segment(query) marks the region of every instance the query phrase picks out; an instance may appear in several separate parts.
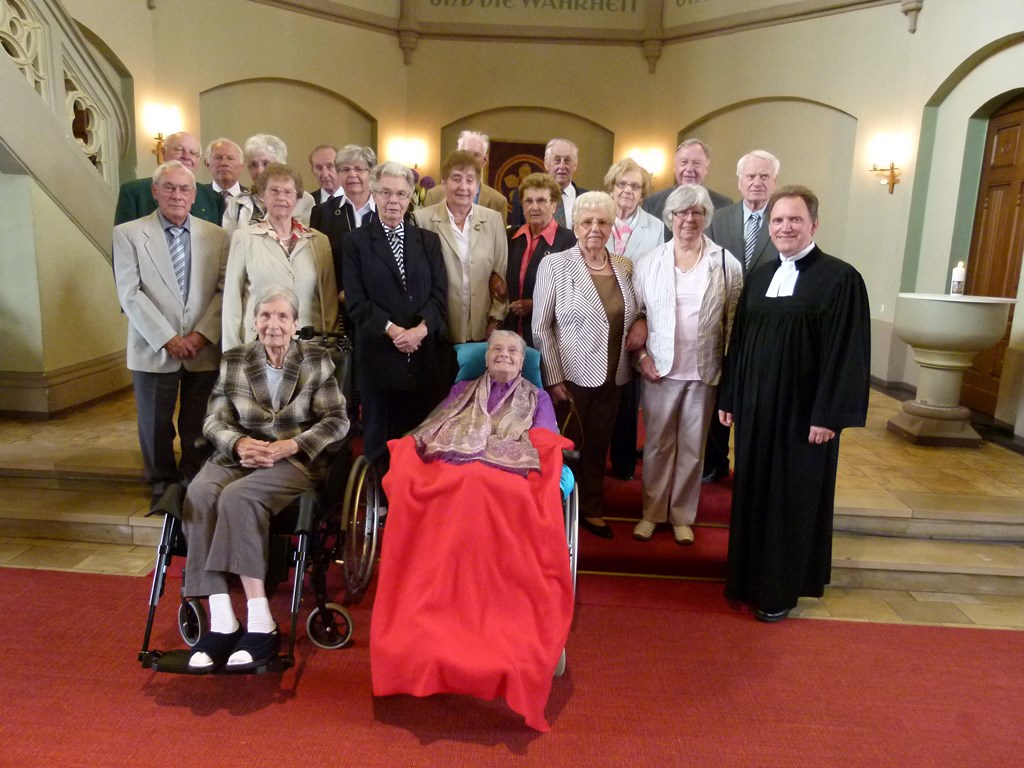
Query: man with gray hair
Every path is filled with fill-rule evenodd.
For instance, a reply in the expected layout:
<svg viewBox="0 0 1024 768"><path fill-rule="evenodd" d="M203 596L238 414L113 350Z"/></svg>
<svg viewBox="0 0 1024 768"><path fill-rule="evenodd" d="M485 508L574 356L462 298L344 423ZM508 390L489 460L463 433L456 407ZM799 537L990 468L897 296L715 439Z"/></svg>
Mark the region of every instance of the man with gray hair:
<svg viewBox="0 0 1024 768"><path fill-rule="evenodd" d="M765 207L775 189L780 165L778 159L767 151L758 149L744 155L737 163L738 188L741 195L741 201L716 211L713 219L706 232L707 236L738 259L745 275L761 264L779 262L779 252L770 240ZM729 427L712 419L705 448L702 482L709 483L729 476Z"/></svg>
<svg viewBox="0 0 1024 768"><path fill-rule="evenodd" d="M765 150L757 149L742 156L737 164L738 187L741 197L740 202L715 210L715 216L707 231L708 237L738 258L746 273L762 263L778 261L778 252L770 241L764 207L775 190L780 164L775 156Z"/></svg>
<svg viewBox="0 0 1024 768"><path fill-rule="evenodd" d="M545 171L555 178L562 190L562 196L556 209L554 218L560 226L573 230L572 210L576 197L588 191L575 185L573 178L578 166L579 149L572 141L562 138L553 138L545 146L544 161ZM525 217L517 190L511 196L512 211L509 218L509 223L514 232L526 223Z"/></svg>
<svg viewBox="0 0 1024 768"><path fill-rule="evenodd" d="M241 174L243 169L243 153L241 147L231 140L223 137L213 141L208 145L204 154L204 163L212 178L211 187L225 202L241 195L247 190L240 183Z"/></svg>
<svg viewBox="0 0 1024 768"><path fill-rule="evenodd" d="M679 144L675 153L673 170L675 185L648 197L641 203L641 208L661 220L666 200L676 186L683 184L693 184L702 186L710 168L711 156L710 149L706 143L696 138L689 138ZM717 213L719 209L731 204L732 200L726 196L708 189L709 195ZM671 239L670 232L667 239Z"/></svg>
<svg viewBox="0 0 1024 768"><path fill-rule="evenodd" d="M321 144L312 150L309 156L310 167L313 174L318 180L320 187L313 196L316 206L325 204L331 199L343 194L338 178L335 162L337 152L336 148L330 145Z"/></svg>
<svg viewBox="0 0 1024 768"><path fill-rule="evenodd" d="M456 149L469 152L484 169L480 176L479 185L473 203L498 212L502 215L503 224L507 223L508 217L508 201L499 191L483 182L486 177L489 158L490 141L488 135L476 131L464 130L459 135ZM427 191L422 208L440 203L444 198L443 185L438 185Z"/></svg>
<svg viewBox="0 0 1024 768"><path fill-rule="evenodd" d="M157 203L151 191L152 178L147 177L126 182L121 185L115 210L114 222L115 226L150 214L157 210ZM162 157L163 162L174 160L179 162L194 174L202 157L201 147L195 136L187 132L178 132L168 136L164 143ZM226 207L223 198L214 192L210 185L198 185L195 191L191 215L219 225Z"/></svg>
<svg viewBox="0 0 1024 768"><path fill-rule="evenodd" d="M193 172L181 161L170 161L159 166L151 179L151 192L158 209L146 217L116 226L113 233L113 256L118 297L128 321L127 364L132 373L138 416L138 429L145 474L155 501L170 483L195 476L204 458L194 445L201 435L207 402L217 377L220 355L222 293L230 240L226 230L189 214L197 195ZM181 447L180 464L174 454L174 413L180 399L177 429Z"/></svg>

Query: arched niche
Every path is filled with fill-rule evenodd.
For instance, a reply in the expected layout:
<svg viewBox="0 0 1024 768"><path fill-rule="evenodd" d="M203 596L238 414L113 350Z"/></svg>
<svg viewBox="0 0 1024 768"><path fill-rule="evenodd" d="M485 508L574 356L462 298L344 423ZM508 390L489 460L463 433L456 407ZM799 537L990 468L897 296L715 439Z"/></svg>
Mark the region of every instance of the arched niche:
<svg viewBox="0 0 1024 768"><path fill-rule="evenodd" d="M706 141L712 151L711 168L705 185L738 201L736 165L739 158L753 149L765 149L780 159L779 185L802 184L812 189L821 201L822 226L816 239L827 251L830 243L842 243L845 232L845 216L840 213L847 211L858 119L848 113L823 103L797 98L771 97L732 104L703 117L679 130L678 141L693 137Z"/></svg>
<svg viewBox="0 0 1024 768"><path fill-rule="evenodd" d="M580 186L589 189L601 189L604 174L613 161L614 134L599 124L573 113L547 108L522 106L497 108L463 116L442 127L440 139L440 160L456 148L458 135L463 130L475 130L487 134L492 142L499 141L545 144L552 138L561 137L573 141L579 148L580 161L575 180Z"/></svg>
<svg viewBox="0 0 1024 768"><path fill-rule="evenodd" d="M288 147L290 164L302 173L307 189L314 190L319 186L310 170L307 158L310 151L319 144L345 145L351 143L370 146L376 150L378 121L361 108L338 93L300 81L272 78L260 78L230 82L213 87L200 93L200 115L203 140L207 142L222 136L230 138L241 145L248 137L258 133L269 133L280 137ZM243 171L242 184L249 184L248 173Z"/></svg>

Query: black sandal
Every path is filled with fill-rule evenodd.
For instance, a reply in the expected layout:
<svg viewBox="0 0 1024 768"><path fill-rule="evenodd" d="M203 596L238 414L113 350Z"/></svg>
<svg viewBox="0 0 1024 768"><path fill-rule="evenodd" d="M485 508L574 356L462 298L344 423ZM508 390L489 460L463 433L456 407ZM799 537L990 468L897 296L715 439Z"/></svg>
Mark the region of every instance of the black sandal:
<svg viewBox="0 0 1024 768"><path fill-rule="evenodd" d="M241 671L258 668L267 664L276 657L280 641L280 635L276 627L272 632L266 633L247 632L239 638L235 645L227 655L226 660L235 653L242 651L249 653L251 662L226 663L226 669L232 671Z"/></svg>
<svg viewBox="0 0 1024 768"><path fill-rule="evenodd" d="M240 625L233 633L206 632L192 648L192 655L189 659L189 669L198 672L212 672L223 666L244 634ZM197 653L205 653L211 660L211 665L193 665L192 661Z"/></svg>

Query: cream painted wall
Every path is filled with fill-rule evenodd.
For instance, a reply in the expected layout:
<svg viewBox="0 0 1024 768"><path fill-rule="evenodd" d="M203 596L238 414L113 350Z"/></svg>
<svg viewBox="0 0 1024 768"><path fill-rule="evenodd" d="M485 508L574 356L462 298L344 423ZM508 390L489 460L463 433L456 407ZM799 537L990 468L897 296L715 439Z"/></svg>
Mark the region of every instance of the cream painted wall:
<svg viewBox="0 0 1024 768"><path fill-rule="evenodd" d="M227 136L243 146L245 139L256 133L270 133L282 139L287 144L289 164L302 174L307 192L314 192L320 187L308 163L309 151L321 144L339 145L350 143L373 146L376 142L376 127L374 121L335 94L300 82L276 80L268 81L250 80L216 87L200 95L201 122L205 137ZM243 171L242 184L249 185L248 171ZM204 169L199 178L208 181L209 175ZM252 109L253 104L263 105L259 110ZM306 119L308 115L316 115L316 120ZM295 120L300 114L305 119Z"/></svg>
<svg viewBox="0 0 1024 768"><path fill-rule="evenodd" d="M43 370L48 371L71 366L125 350L127 330L125 317L120 310L111 267L43 191L34 182L31 186L32 225L42 324Z"/></svg>
<svg viewBox="0 0 1024 768"><path fill-rule="evenodd" d="M406 133L406 71L396 37L347 26L243 0L177 0L173 3L158 2L153 14L156 35L155 56L159 70L173 68L176 77L160 81L164 100L180 105L189 125L199 125L204 142L216 138L201 122L200 95L220 85L250 79L276 78L307 83L339 94L381 122L378 141L382 147L394 136ZM295 112L294 121L309 126L310 133L331 135L334 127L313 107L304 107ZM182 18L193 20L188 37L169 32L179 26ZM247 104L246 113L258 113L260 103ZM225 35L224 19L231 19L230 35ZM303 154L298 147L289 150Z"/></svg>
<svg viewBox="0 0 1024 768"><path fill-rule="evenodd" d="M41 370L43 358L43 338L40 308L40 290L35 251L36 247L32 216L32 188L35 184L29 177L0 174L0 242L4 243L4 258L0 259L0 320L6 332L0 336L0 366L4 371L21 372L32 372Z"/></svg>
<svg viewBox="0 0 1024 768"><path fill-rule="evenodd" d="M4 258L0 260L0 319L6 330L0 338L0 369L6 372L41 373L86 362L125 348L126 330L117 299L109 264L36 183L28 176L0 175L0 241L5 243Z"/></svg>

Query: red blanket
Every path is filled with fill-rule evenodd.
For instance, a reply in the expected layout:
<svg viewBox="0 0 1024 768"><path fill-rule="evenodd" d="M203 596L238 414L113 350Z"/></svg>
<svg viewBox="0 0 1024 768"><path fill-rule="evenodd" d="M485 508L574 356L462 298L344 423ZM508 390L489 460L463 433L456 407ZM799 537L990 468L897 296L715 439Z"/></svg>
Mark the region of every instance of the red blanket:
<svg viewBox="0 0 1024 768"><path fill-rule="evenodd" d="M384 479L389 508L371 624L371 660L374 695L403 694L423 696L439 693L469 694L489 701L500 697L534 729L549 730L544 714L555 668L568 635L573 609L573 592L559 483L563 450L572 443L547 429L532 429L529 435L541 458L542 473L533 472L526 478L475 462L459 466L420 460L411 437L389 442L392 469Z"/></svg>

